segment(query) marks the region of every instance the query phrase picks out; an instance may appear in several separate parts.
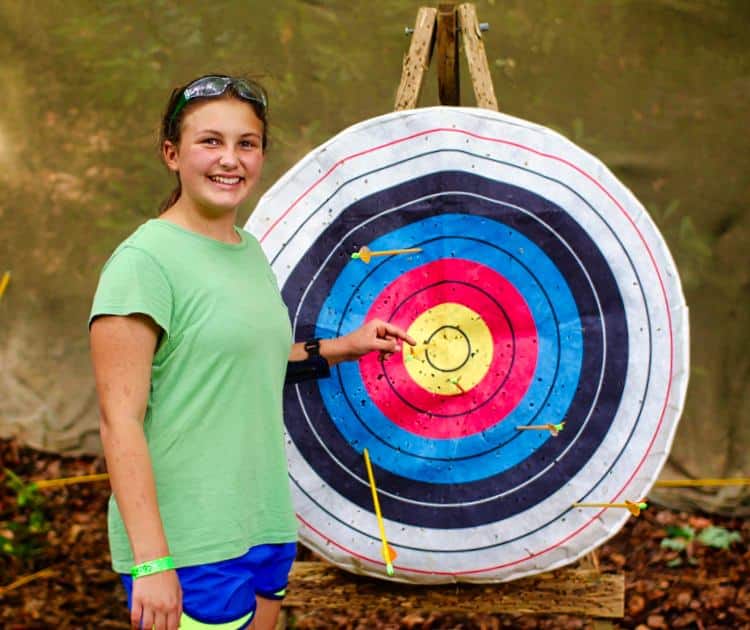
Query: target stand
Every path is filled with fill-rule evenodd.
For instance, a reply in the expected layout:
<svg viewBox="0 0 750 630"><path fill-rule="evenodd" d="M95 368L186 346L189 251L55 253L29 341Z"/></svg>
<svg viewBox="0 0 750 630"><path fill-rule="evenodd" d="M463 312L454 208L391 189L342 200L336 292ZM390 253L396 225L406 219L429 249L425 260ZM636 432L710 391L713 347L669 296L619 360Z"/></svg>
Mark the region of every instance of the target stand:
<svg viewBox="0 0 750 630"><path fill-rule="evenodd" d="M672 379L685 365L686 316L669 254L637 201L599 162L550 130L499 113L474 4L447 3L418 11L395 102L394 113L355 125L307 156L266 194L248 223L271 260L298 337L344 335L374 316L405 326L424 346L388 365L372 357L337 366L332 377L285 394L288 452L303 541L314 553L352 571L346 572L325 562L296 562L291 574L285 609L402 608L409 611L578 615L593 618L595 628L612 628L611 620L624 616L624 574L600 572L595 549L628 518L615 510L575 510L574 501L633 498L622 493L647 493L669 449L687 380ZM395 579L420 585L388 582L378 551L381 546L361 457L364 447L371 453L390 541L398 551ZM435 51L440 108L417 109L420 90ZM465 52L478 109L460 108L459 35ZM396 247L418 247L421 254L353 263L349 254L364 245L386 253ZM561 439L517 427L551 421L570 425ZM670 356L669 378L660 373L652 356ZM440 335L450 352L430 343ZM560 568L581 557L578 568ZM641 261L636 255L639 247L648 251ZM652 427L642 417L658 418Z"/></svg>

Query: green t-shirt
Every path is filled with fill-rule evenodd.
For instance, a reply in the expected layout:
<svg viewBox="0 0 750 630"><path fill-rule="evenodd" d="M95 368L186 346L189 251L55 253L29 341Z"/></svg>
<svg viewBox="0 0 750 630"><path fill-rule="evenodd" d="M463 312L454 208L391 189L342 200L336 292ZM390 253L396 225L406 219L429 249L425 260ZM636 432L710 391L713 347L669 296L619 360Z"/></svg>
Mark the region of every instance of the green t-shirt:
<svg viewBox="0 0 750 630"><path fill-rule="evenodd" d="M151 388L144 425L155 477L160 510L171 554L178 566L204 564L241 556L253 545L295 541L298 529L291 502L284 443L282 413L282 388L292 340L289 317L268 262L256 239L238 228L241 244L228 244L191 232L165 220L148 221L118 247L102 270L89 321L100 315L147 314L165 331L153 359ZM115 500L109 499L109 532L113 566L117 572L128 572L133 563L131 548Z"/></svg>

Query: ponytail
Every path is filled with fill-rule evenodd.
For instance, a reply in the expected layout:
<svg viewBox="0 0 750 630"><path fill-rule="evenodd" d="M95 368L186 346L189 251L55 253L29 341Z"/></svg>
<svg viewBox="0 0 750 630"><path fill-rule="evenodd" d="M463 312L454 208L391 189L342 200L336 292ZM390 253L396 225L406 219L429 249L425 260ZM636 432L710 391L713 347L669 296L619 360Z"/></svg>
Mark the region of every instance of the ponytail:
<svg viewBox="0 0 750 630"><path fill-rule="evenodd" d="M158 212L159 215L164 214L163 213L177 202L181 195L181 183L179 173L176 173L177 184L170 194L161 205Z"/></svg>

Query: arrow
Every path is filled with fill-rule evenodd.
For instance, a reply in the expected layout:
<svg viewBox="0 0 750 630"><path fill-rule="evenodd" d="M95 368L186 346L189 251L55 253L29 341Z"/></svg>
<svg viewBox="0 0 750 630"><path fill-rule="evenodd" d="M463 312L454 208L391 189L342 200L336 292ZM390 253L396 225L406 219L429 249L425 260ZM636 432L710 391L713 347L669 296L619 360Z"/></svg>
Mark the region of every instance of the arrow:
<svg viewBox="0 0 750 630"><path fill-rule="evenodd" d="M364 246L357 252L351 254L351 258L355 260L361 260L366 264L370 263L371 258L378 256L387 256L400 254L417 253L423 250L419 248L398 249L375 251L371 251L368 247Z"/></svg>
<svg viewBox="0 0 750 630"><path fill-rule="evenodd" d="M381 552L386 565L387 574L390 576L394 575L394 571L392 562L396 557L395 551L388 545L376 488L375 481L369 456L368 450L366 447L363 452L371 490L381 539Z"/></svg>
<svg viewBox="0 0 750 630"><path fill-rule="evenodd" d="M0 297L1 299L11 279L11 275L10 271L5 271L0 282Z"/></svg>
<svg viewBox="0 0 750 630"><path fill-rule="evenodd" d="M629 510L632 515L639 516L641 511L646 509L649 505L643 500L639 502L634 502L626 500L624 503L576 503L572 504L572 507L582 507L605 508L624 508Z"/></svg>
<svg viewBox="0 0 750 630"><path fill-rule="evenodd" d="M535 430L550 431L550 432L554 438L564 429L565 421L560 423L556 424L549 423L540 425L520 425L516 426L516 430Z"/></svg>
<svg viewBox="0 0 750 630"><path fill-rule="evenodd" d="M100 474L96 474L46 480L40 480L31 482L39 489L69 485L73 484L94 482L103 481L109 479L109 475L105 472Z"/></svg>

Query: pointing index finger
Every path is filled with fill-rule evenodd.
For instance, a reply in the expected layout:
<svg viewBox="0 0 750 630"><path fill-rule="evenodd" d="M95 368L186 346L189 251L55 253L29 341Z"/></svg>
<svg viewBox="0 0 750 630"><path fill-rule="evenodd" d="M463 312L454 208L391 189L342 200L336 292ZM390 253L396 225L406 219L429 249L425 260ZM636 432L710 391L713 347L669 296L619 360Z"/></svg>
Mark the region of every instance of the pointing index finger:
<svg viewBox="0 0 750 630"><path fill-rule="evenodd" d="M396 337L408 343L413 346L416 345L416 341L405 331L401 328L393 324L387 322L383 322L383 326L386 335Z"/></svg>

